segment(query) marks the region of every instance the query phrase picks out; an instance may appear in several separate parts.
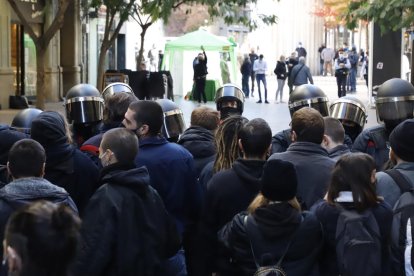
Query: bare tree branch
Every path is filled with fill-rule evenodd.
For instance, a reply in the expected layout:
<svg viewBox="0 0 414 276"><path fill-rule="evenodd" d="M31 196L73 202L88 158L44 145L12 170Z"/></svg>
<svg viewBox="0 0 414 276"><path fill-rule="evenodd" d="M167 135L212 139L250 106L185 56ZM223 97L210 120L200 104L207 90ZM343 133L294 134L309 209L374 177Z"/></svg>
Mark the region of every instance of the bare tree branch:
<svg viewBox="0 0 414 276"><path fill-rule="evenodd" d="M39 38L35 33L33 29L26 19L25 17L18 7L16 1L14 0L8 0L8 1L12 8L19 18L26 31L34 42L35 44L38 43Z"/></svg>

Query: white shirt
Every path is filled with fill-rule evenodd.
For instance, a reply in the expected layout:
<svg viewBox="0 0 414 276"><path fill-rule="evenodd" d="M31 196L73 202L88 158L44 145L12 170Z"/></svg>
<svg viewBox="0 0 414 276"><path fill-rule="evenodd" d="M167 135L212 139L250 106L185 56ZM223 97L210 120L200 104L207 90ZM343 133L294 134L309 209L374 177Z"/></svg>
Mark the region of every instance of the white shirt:
<svg viewBox="0 0 414 276"><path fill-rule="evenodd" d="M253 70L256 74L265 74L267 70L267 65L266 61L258 59L254 61Z"/></svg>

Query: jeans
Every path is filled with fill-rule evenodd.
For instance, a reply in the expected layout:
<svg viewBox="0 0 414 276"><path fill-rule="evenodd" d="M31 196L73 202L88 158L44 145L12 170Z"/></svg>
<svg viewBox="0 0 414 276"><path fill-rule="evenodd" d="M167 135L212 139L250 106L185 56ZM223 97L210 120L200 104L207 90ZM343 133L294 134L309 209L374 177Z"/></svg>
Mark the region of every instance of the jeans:
<svg viewBox="0 0 414 276"><path fill-rule="evenodd" d="M277 89L275 99L276 102L279 94L280 94L280 101L282 101L283 97L283 89L285 84L285 80L283 79L277 79L278 86Z"/></svg>
<svg viewBox="0 0 414 276"><path fill-rule="evenodd" d="M322 76L323 75L324 67L324 62L322 59L320 62L320 75Z"/></svg>
<svg viewBox="0 0 414 276"><path fill-rule="evenodd" d="M265 101L267 101L267 85L266 78L265 74L256 74L257 85L258 89L259 97L260 102L262 100L260 86L260 81L262 81L264 86L265 92Z"/></svg>
<svg viewBox="0 0 414 276"><path fill-rule="evenodd" d="M255 72L252 71L250 78L251 77L252 88L251 89L252 95L253 97L254 88L254 84L256 76Z"/></svg>
<svg viewBox="0 0 414 276"><path fill-rule="evenodd" d="M348 77L349 81L349 85L348 87L350 91L356 91L356 82L357 68L355 67L356 68L351 68L349 71L349 75Z"/></svg>
<svg viewBox="0 0 414 276"><path fill-rule="evenodd" d="M167 260L164 267L165 271L164 275L179 276L187 276L186 262L185 259L184 251L185 250L181 249L177 252L177 254Z"/></svg>
<svg viewBox="0 0 414 276"><path fill-rule="evenodd" d="M245 95L245 97L249 97L249 83L250 75L243 75L242 78L242 89Z"/></svg>

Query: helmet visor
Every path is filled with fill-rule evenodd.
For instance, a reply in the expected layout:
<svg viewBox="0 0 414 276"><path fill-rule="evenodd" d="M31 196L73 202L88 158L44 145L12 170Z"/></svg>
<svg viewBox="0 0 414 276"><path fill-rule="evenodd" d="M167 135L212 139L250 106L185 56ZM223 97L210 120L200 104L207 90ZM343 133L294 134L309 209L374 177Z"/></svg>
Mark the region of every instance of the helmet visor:
<svg viewBox="0 0 414 276"><path fill-rule="evenodd" d="M177 137L184 132L185 128L185 123L182 111L178 109L174 110L173 110L163 113L165 114L164 119L163 131L163 135L167 138Z"/></svg>
<svg viewBox="0 0 414 276"><path fill-rule="evenodd" d="M386 121L399 121L411 118L413 118L414 112L414 97L410 96L411 97L405 97L383 98L378 98L376 102L377 115L377 119L378 123L383 123Z"/></svg>

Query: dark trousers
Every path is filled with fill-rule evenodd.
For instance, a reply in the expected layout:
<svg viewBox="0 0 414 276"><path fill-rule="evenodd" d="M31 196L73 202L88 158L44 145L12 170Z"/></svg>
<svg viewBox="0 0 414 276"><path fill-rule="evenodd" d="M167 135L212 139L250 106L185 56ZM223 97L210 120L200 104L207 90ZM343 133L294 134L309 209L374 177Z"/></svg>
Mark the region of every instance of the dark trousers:
<svg viewBox="0 0 414 276"><path fill-rule="evenodd" d="M346 96L346 89L347 75L339 75L341 76L337 76L336 78L338 90L338 98L343 97L341 96Z"/></svg>
<svg viewBox="0 0 414 276"><path fill-rule="evenodd" d="M265 74L256 74L257 85L258 89L259 96L259 100L262 100L261 95L260 85L260 81L264 82L263 83L263 84L265 91L265 101L267 101L267 85L266 78Z"/></svg>
<svg viewBox="0 0 414 276"><path fill-rule="evenodd" d="M242 89L245 95L245 97L249 97L249 80L250 76L248 75L242 75Z"/></svg>
<svg viewBox="0 0 414 276"><path fill-rule="evenodd" d="M200 104L201 102L201 97L203 98L203 102L206 103L207 101L205 92L206 78L195 79L195 100L197 100Z"/></svg>
<svg viewBox="0 0 414 276"><path fill-rule="evenodd" d="M251 77L252 88L251 89L252 95L253 97L254 87L255 79L256 75L255 72L252 71L250 78Z"/></svg>

